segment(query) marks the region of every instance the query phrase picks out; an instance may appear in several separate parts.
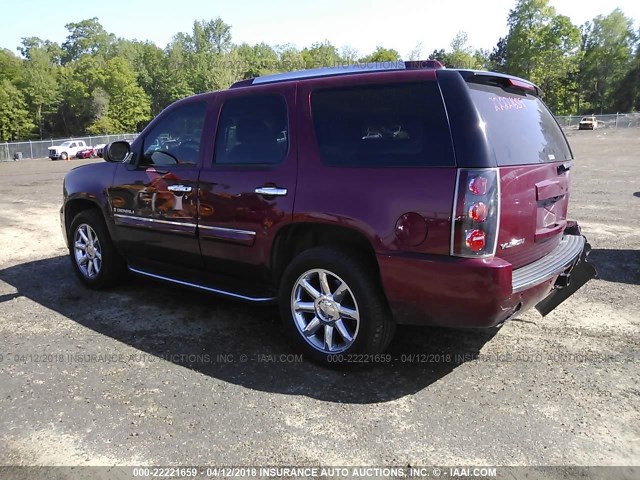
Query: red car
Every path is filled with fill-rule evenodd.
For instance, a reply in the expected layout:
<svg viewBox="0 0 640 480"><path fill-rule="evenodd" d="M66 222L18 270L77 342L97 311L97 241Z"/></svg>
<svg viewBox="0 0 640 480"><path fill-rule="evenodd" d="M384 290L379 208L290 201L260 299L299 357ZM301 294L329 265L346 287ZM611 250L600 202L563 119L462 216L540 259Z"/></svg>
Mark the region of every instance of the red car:
<svg viewBox="0 0 640 480"><path fill-rule="evenodd" d="M93 147L89 147L81 150L76 154L76 158L80 159L95 158L96 156L95 152Z"/></svg>
<svg viewBox="0 0 640 480"><path fill-rule="evenodd" d="M279 303L284 324L294 344L311 358L324 362L350 361L351 355L382 353L392 339L396 323L461 327L493 327L534 306L545 316L596 274L586 258L590 248L577 223L566 218L573 156L562 130L540 97L540 89L526 80L495 73L441 68L437 62L400 62L393 64L343 67L272 75L239 82L227 90L194 96L174 103L151 122L132 144L117 141L104 148L104 162L69 171L65 179L61 220L74 271L87 287L104 288L118 283L126 272L255 303Z"/></svg>

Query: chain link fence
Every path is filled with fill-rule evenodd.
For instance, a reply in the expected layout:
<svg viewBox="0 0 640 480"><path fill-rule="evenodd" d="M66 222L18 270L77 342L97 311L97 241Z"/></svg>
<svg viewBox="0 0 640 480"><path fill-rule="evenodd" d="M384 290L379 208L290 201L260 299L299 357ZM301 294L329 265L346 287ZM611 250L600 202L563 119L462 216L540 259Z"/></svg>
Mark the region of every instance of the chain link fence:
<svg viewBox="0 0 640 480"><path fill-rule="evenodd" d="M47 140L5 143L0 143L0 161L11 161L19 159L38 158L44 158L48 157L48 147L59 145L64 142L73 140L76 141L80 140L85 142L88 146L94 146L100 144L106 144L118 140L133 140L138 134L118 134L116 135L90 136Z"/></svg>
<svg viewBox="0 0 640 480"><path fill-rule="evenodd" d="M577 129L582 118L587 117L595 117L597 121L597 128L615 129L620 128L636 128L640 127L640 113L615 113L617 114L601 115L562 116L557 117L559 123L562 128L568 130Z"/></svg>
<svg viewBox="0 0 640 480"><path fill-rule="evenodd" d="M118 140L133 140L138 134L118 134L116 135L92 136L69 138L35 141L4 143L0 143L0 161L11 161L21 158L25 159L32 158L46 158L48 155L48 148L71 140L84 140L87 145L92 146L109 143ZM640 113L616 113L618 114L603 115L557 116L558 121L562 128L567 130L578 129L579 121L586 116L591 117L595 117L597 121L597 128L615 129L620 128L636 128L640 127Z"/></svg>

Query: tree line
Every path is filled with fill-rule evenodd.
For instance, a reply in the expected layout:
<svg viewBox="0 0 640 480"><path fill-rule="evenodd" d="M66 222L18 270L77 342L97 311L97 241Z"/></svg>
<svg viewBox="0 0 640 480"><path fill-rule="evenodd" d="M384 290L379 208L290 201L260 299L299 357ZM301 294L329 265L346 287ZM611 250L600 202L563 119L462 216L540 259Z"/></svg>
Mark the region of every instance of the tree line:
<svg viewBox="0 0 640 480"><path fill-rule="evenodd" d="M68 35L62 45L35 37L23 38L16 54L6 49L0 50L0 141L92 134L107 134L138 131L165 107L176 100L193 94L226 88L235 81L277 72L363 62L397 61L401 56L396 50L380 47L364 57L350 47L338 48L326 40L301 49L292 45L234 44L230 27L221 19L195 21L191 33L177 33L164 50L150 42L118 38L106 31L96 17L67 25ZM640 30L634 32L634 22L619 9L599 16L581 26L574 25L568 17L558 14L548 0L518 0L507 17L508 35L499 39L493 50L473 50L465 33L459 31L447 49L435 49L427 58L439 60L448 67L494 70L530 79L542 88L545 101L557 115L626 112L640 109ZM422 45L418 44L405 60L422 60Z"/></svg>

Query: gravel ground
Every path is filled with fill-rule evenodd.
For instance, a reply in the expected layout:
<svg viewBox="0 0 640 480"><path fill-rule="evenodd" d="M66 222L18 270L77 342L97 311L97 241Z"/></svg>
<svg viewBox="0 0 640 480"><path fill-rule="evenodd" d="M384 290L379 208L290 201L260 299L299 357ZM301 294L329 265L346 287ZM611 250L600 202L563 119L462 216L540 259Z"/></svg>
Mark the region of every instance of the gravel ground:
<svg viewBox="0 0 640 480"><path fill-rule="evenodd" d="M176 288L135 278L113 291L95 292L82 288L73 275L58 224L62 177L72 166L93 161L52 162L45 160L0 163L0 445L0 464L7 465L466 465L639 465L640 461L639 335L640 331L640 136L637 131L596 132L570 132L576 160L573 170L571 216L579 220L594 249L590 258L601 274L543 320L535 311L522 314L499 330L467 331L401 327L390 349L399 361L346 371L334 371L281 355L290 353L273 308L256 308L181 289L179 302L170 299ZM405 353L423 354L418 362L401 362Z"/></svg>

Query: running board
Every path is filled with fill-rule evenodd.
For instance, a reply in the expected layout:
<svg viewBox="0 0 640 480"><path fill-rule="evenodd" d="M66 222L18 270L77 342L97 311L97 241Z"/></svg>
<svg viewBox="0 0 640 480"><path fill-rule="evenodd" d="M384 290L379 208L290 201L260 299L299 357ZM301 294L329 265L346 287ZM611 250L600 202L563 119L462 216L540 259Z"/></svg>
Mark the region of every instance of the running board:
<svg viewBox="0 0 640 480"><path fill-rule="evenodd" d="M148 272L129 266L127 269L133 273L155 279L202 290L215 294L253 303L272 303L276 301L276 297L252 297L214 288L163 276Z"/></svg>

